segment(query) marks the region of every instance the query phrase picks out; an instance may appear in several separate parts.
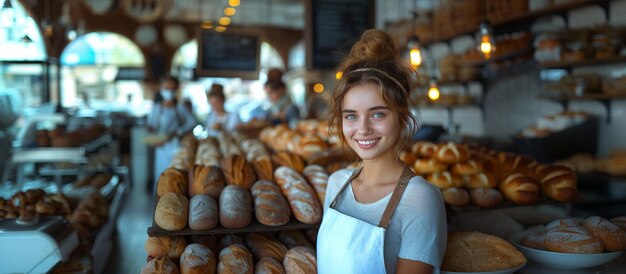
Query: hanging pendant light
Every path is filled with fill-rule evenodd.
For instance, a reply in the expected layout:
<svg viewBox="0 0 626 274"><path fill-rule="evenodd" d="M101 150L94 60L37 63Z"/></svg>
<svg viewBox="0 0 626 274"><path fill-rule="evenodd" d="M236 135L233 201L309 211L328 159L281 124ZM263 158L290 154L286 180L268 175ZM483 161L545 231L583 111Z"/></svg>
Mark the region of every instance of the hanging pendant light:
<svg viewBox="0 0 626 274"><path fill-rule="evenodd" d="M496 49L494 40L493 31L491 26L487 20L483 20L479 26L477 36L478 34L478 50L484 55L485 59L490 59L493 53Z"/></svg>
<svg viewBox="0 0 626 274"><path fill-rule="evenodd" d="M6 27L10 27L14 24L15 20L15 11L12 5L11 0L5 0L0 11L0 22L1 26Z"/></svg>
<svg viewBox="0 0 626 274"><path fill-rule="evenodd" d="M407 46L409 50L409 55L411 66L415 69L416 69L421 65L422 61L421 47L420 46L419 37L415 36L412 36L409 40L407 44Z"/></svg>
<svg viewBox="0 0 626 274"><path fill-rule="evenodd" d="M431 78L430 81L430 86L428 92L428 96L431 101L435 101L439 99L440 95L440 91L439 89L435 78Z"/></svg>

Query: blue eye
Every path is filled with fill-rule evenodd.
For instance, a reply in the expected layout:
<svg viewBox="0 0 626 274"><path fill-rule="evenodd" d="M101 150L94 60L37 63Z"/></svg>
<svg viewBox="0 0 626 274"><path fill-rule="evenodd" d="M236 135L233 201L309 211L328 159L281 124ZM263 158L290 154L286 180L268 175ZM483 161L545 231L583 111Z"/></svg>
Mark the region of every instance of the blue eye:
<svg viewBox="0 0 626 274"><path fill-rule="evenodd" d="M356 115L352 114L348 114L344 116L344 119L349 120L354 120L358 117Z"/></svg>
<svg viewBox="0 0 626 274"><path fill-rule="evenodd" d="M380 112L375 112L377 113L374 113L370 116L373 118L384 118L385 116L385 114Z"/></svg>

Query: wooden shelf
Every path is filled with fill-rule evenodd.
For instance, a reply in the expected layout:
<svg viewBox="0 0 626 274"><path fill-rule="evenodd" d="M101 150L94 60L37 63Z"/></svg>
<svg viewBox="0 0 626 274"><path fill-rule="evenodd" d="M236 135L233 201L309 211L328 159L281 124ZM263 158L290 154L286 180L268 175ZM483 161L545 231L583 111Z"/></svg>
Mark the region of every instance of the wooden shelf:
<svg viewBox="0 0 626 274"><path fill-rule="evenodd" d="M617 56L612 58L594 59L583 60L579 61L565 62L547 62L539 63L539 67L542 69L567 69L576 67L591 66L597 66L602 65L622 63L626 62L626 56Z"/></svg>
<svg viewBox="0 0 626 274"><path fill-rule="evenodd" d="M228 234L259 232L287 230L302 229L314 229L319 227L319 224L305 224L293 219L287 224L280 226L267 226L260 223L253 217L252 224L244 228L226 228L219 225L215 228L208 230L192 230L188 227L182 230L176 231L168 231L161 228L154 224L150 227L147 230L148 235L152 237L171 236L201 235Z"/></svg>

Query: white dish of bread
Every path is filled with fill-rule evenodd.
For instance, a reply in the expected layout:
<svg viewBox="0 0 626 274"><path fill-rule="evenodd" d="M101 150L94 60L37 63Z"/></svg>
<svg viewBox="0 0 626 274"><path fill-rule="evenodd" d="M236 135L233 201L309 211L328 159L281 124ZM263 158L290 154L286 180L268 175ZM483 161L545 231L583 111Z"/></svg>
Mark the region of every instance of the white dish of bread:
<svg viewBox="0 0 626 274"><path fill-rule="evenodd" d="M507 239L522 252L529 259L542 264L553 267L567 269L587 268L602 265L608 263L616 259L622 255L624 251L606 252L602 253L584 254L565 253L548 251L527 247L521 244L522 239L527 235L528 231L524 231L511 234Z"/></svg>

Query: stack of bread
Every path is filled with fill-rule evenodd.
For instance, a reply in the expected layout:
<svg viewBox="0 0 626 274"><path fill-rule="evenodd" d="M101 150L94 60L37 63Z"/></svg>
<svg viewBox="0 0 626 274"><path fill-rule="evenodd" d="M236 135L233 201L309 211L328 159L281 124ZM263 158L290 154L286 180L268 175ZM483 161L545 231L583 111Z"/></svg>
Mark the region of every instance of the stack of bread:
<svg viewBox="0 0 626 274"><path fill-rule="evenodd" d="M41 189L31 189L31 190L16 192L10 199L6 200L0 198L0 219L11 219L21 217L34 217L48 215L58 215L63 216L68 219L72 216L72 209L70 205L70 201L64 194L48 194Z"/></svg>
<svg viewBox="0 0 626 274"><path fill-rule="evenodd" d="M443 260L441 269L445 271L464 272L487 272L513 268L526 264L526 257L512 245L505 240L496 236L477 232L453 232L448 234L448 238L447 245Z"/></svg>
<svg viewBox="0 0 626 274"><path fill-rule="evenodd" d="M470 149L464 145L450 142L439 144L421 141L414 144L410 151L406 151L401 155L404 162L413 167L415 172L437 187L442 191L446 203L455 206L464 206L470 203L483 207L492 207L501 203L504 198L518 204L531 204L536 202L541 194L561 202L571 202L578 198L576 175L572 170L564 166L538 164L535 160L529 157L520 155L483 149Z"/></svg>
<svg viewBox="0 0 626 274"><path fill-rule="evenodd" d="M608 252L621 251L626 250L626 216L619 217L609 220L599 216L592 216L587 218L571 218L555 220L544 226L530 228L522 239L520 243L526 247L554 252L567 253L586 254Z"/></svg>
<svg viewBox="0 0 626 274"><path fill-rule="evenodd" d="M145 249L148 255L148 261L142 268L141 273L269 273L301 273L308 274L317 272L315 251L311 243L302 232L295 230L281 231L275 234L269 233L249 233L245 235L227 234L220 237L214 235L185 237L181 236L167 237L149 237L145 245Z"/></svg>
<svg viewBox="0 0 626 274"><path fill-rule="evenodd" d="M196 156L195 156L198 143L194 136L188 137L189 135L183 138L180 143L180 147L178 152L174 156L171 163L170 167L175 168L180 170L189 171L193 167L195 160Z"/></svg>

